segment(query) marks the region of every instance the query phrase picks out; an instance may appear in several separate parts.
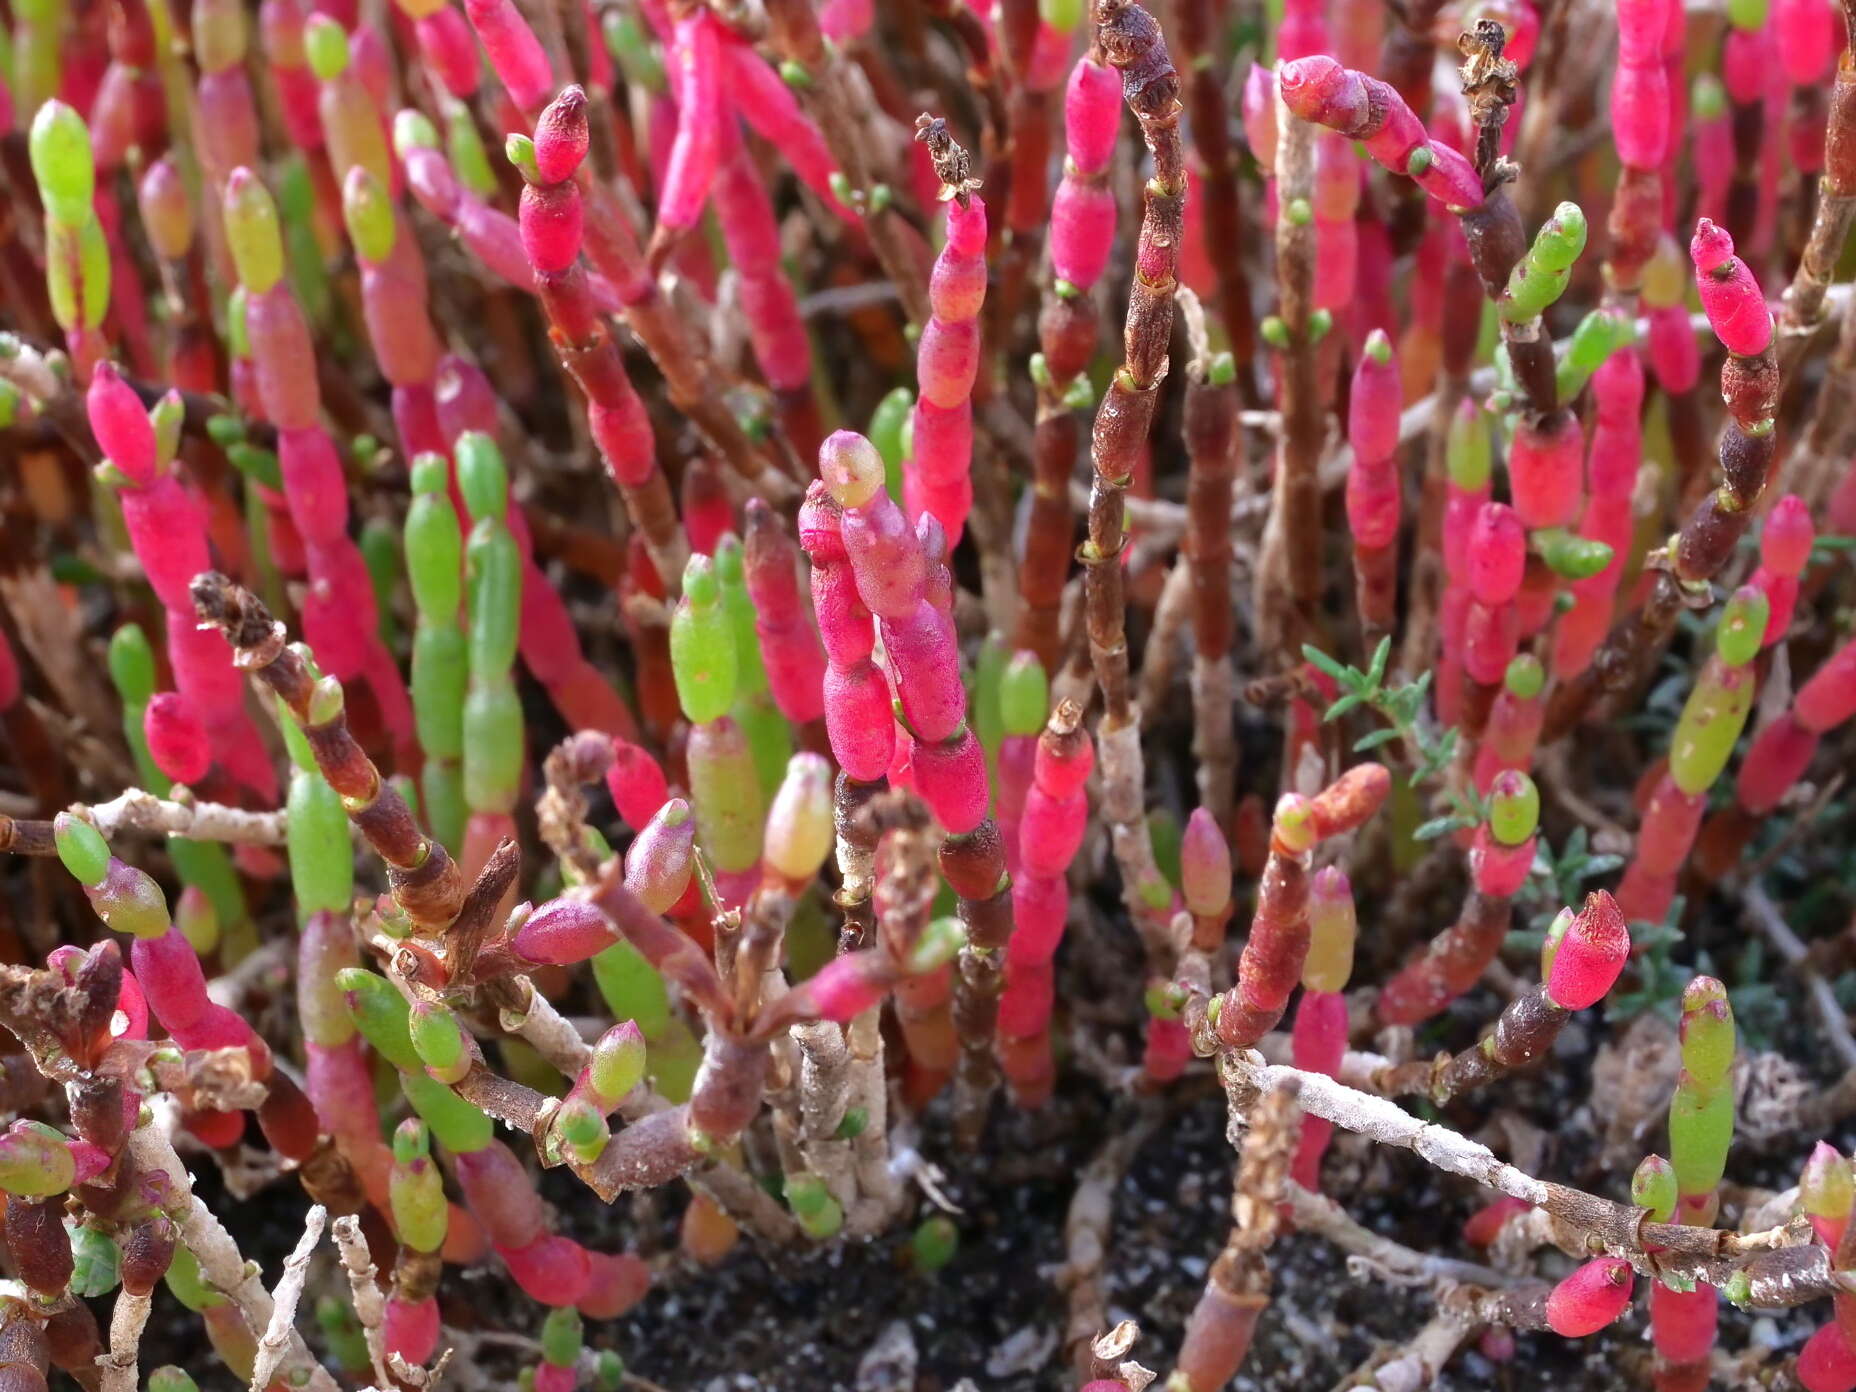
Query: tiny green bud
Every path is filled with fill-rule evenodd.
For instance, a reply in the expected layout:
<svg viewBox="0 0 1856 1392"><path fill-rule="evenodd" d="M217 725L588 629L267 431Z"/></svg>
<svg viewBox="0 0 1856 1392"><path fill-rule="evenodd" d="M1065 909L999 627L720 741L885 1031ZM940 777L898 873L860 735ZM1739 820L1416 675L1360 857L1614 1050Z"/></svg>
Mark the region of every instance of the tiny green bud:
<svg viewBox="0 0 1856 1392"><path fill-rule="evenodd" d="M444 456L434 452L424 452L414 457L409 470L409 483L411 491L416 495L430 495L442 493L446 488L448 467Z"/></svg>
<svg viewBox="0 0 1856 1392"><path fill-rule="evenodd" d="M430 1154L430 1132L424 1123L415 1117L407 1117L396 1127L392 1142L393 1158L400 1164L407 1165Z"/></svg>
<svg viewBox="0 0 1856 1392"><path fill-rule="evenodd" d="M1675 1174L1668 1160L1658 1155L1649 1155L1639 1164L1632 1176L1630 1190L1632 1204L1650 1211L1650 1221L1669 1222L1674 1212L1678 1196Z"/></svg>
<svg viewBox="0 0 1856 1392"><path fill-rule="evenodd" d="M33 118L28 139L28 157L47 212L54 221L76 228L92 218L95 172L89 133L81 116L62 100L45 101Z"/></svg>
<svg viewBox="0 0 1856 1392"><path fill-rule="evenodd" d="M1605 542L1579 536L1562 527L1538 528L1529 536L1530 545L1554 573L1569 580L1582 580L1599 574L1611 563L1613 548Z"/></svg>
<svg viewBox="0 0 1856 1392"><path fill-rule="evenodd" d="M1048 678L1036 654L1029 651L1020 651L1012 655L1005 665L1001 677L999 696L1004 735L1026 737L1035 736L1043 729L1049 710Z"/></svg>
<svg viewBox="0 0 1856 1392"><path fill-rule="evenodd" d="M440 148L440 137L437 128L430 118L423 113L411 108L406 108L397 113L393 125L393 142L395 151L402 159L411 151L416 149L433 150Z"/></svg>
<svg viewBox="0 0 1856 1392"><path fill-rule="evenodd" d="M1731 1067L1735 1051L1735 1031L1732 1011L1724 985L1712 976L1696 976L1682 994L1680 1027L1682 1066L1702 1087L1715 1088L1724 1082Z"/></svg>
<svg viewBox="0 0 1856 1392"><path fill-rule="evenodd" d="M1587 220L1580 205L1565 200L1557 206L1552 216L1537 233L1532 250L1532 258L1545 269L1562 270L1572 265L1585 248L1588 235Z"/></svg>
<svg viewBox="0 0 1856 1392"><path fill-rule="evenodd" d="M0 1191L25 1199L43 1199L62 1193L71 1187L76 1177L75 1163L69 1144L60 1132L47 1124L19 1119L0 1138Z"/></svg>
<svg viewBox="0 0 1856 1392"><path fill-rule="evenodd" d="M1504 770L1496 776L1491 786L1489 822L1491 833L1498 843L1505 846L1520 846L1533 835L1537 826L1540 802L1537 786L1527 774L1514 770Z"/></svg>
<svg viewBox="0 0 1856 1392"><path fill-rule="evenodd" d="M101 885L108 873L111 855L107 842L92 824L67 812L60 812L52 819L57 854L67 870L82 884L93 886Z"/></svg>
<svg viewBox="0 0 1856 1392"><path fill-rule="evenodd" d="M419 1002L411 1007L409 1015L409 1032L412 1043L422 1062L438 1081L449 1083L460 1081L470 1070L471 1060L462 1028L454 1014L442 1005Z"/></svg>
<svg viewBox="0 0 1856 1392"><path fill-rule="evenodd" d="M472 520L487 518L505 519L507 509L508 475L501 451L489 435L475 431L466 431L459 435L454 447L460 491Z"/></svg>
<svg viewBox="0 0 1856 1392"><path fill-rule="evenodd" d="M1840 1223L1849 1218L1856 1195L1849 1158L1832 1145L1822 1141L1816 1144L1800 1176L1799 1189L1800 1207L1807 1216Z"/></svg>
<svg viewBox="0 0 1856 1392"><path fill-rule="evenodd" d="M504 151L506 159L522 176L528 183L539 184L541 179L533 141L530 136L519 133L511 133L506 136Z"/></svg>
<svg viewBox="0 0 1856 1392"><path fill-rule="evenodd" d="M176 1298L186 1309L197 1313L226 1304L226 1297L207 1284L193 1254L183 1244L176 1247L164 1278L165 1283Z"/></svg>
<svg viewBox="0 0 1856 1392"><path fill-rule="evenodd" d="M210 954L219 943L221 931L217 913L210 897L198 885L188 885L183 890L176 904L174 916L176 925L195 952L203 956Z"/></svg>
<svg viewBox="0 0 1856 1392"><path fill-rule="evenodd" d="M341 75L348 66L350 55L348 36L339 22L326 15L314 13L304 27L305 52L309 67L319 81L328 82Z"/></svg>
<svg viewBox="0 0 1856 1392"><path fill-rule="evenodd" d="M1285 221L1294 226L1303 227L1311 225L1314 219L1312 205L1307 198L1297 197L1290 200L1281 212Z"/></svg>
<svg viewBox="0 0 1856 1392"><path fill-rule="evenodd" d="M1271 346L1280 350L1286 350L1290 344L1289 330L1286 323L1279 316L1271 314L1265 317L1259 326L1259 332L1264 341Z"/></svg>
<svg viewBox="0 0 1856 1392"><path fill-rule="evenodd" d="M606 1118L595 1104L584 1096L571 1096L561 1106L554 1117L553 1128L560 1142L579 1164L589 1164L597 1160L610 1140L610 1131Z"/></svg>
<svg viewBox="0 0 1856 1392"><path fill-rule="evenodd" d="M379 264L391 254L396 235L395 214L392 200L376 178L362 165L357 164L349 170L343 185L343 211L346 224L357 253L365 263Z"/></svg>
<svg viewBox="0 0 1856 1392"><path fill-rule="evenodd" d="M557 1367L571 1367L578 1357L583 1341L583 1328L580 1314L570 1306L552 1309L543 1321L540 1339L543 1360Z"/></svg>
<svg viewBox="0 0 1856 1392"><path fill-rule="evenodd" d="M1544 667L1539 658L1530 653L1522 653L1511 661L1504 675L1504 684L1510 694L1521 700L1531 700L1539 695L1544 686L1545 676Z"/></svg>
<svg viewBox="0 0 1856 1392"><path fill-rule="evenodd" d="M945 917L931 921L905 959L905 970L913 976L932 971L952 960L966 940L965 929L957 918Z"/></svg>
<svg viewBox="0 0 1856 1392"><path fill-rule="evenodd" d="M345 705L345 698L342 684L334 676L324 676L317 679L312 686L308 702L306 726L311 729L319 729L328 726L341 716Z"/></svg>
<svg viewBox="0 0 1856 1392"><path fill-rule="evenodd" d="M156 456L158 461L165 463L173 459L178 449L185 413L184 402L178 390L171 389L159 398L148 414L156 439Z"/></svg>
<svg viewBox="0 0 1856 1392"><path fill-rule="evenodd" d="M151 699L156 687L156 674L153 650L144 631L135 623L126 623L117 628L111 637L107 652L107 663L113 683L125 706L139 709Z"/></svg>
<svg viewBox="0 0 1856 1392"><path fill-rule="evenodd" d="M80 1298L100 1297L115 1289L119 1282L121 1254L116 1242L107 1234L85 1222L77 1226L71 1236L73 1267L69 1290Z"/></svg>
<svg viewBox="0 0 1856 1392"><path fill-rule="evenodd" d="M841 1207L818 1176L810 1173L799 1173L787 1177L784 1187L785 1197L802 1230L816 1240L825 1240L835 1235L842 1228L843 1216Z"/></svg>
<svg viewBox="0 0 1856 1392"><path fill-rule="evenodd" d="M604 1102L614 1106L643 1080L647 1059L646 1040L635 1021L627 1020L607 1030L595 1046L589 1068L589 1081L595 1094Z"/></svg>
<svg viewBox="0 0 1856 1392"><path fill-rule="evenodd" d="M924 1220L915 1230L910 1239L910 1256L917 1270L925 1275L947 1266L957 1252L959 1236L957 1227L946 1214L935 1214Z"/></svg>
<svg viewBox="0 0 1856 1392"><path fill-rule="evenodd" d="M1157 1019L1172 1020L1179 1017L1183 994L1176 984L1162 978L1149 983L1144 992L1144 1005L1147 1013Z"/></svg>
<svg viewBox="0 0 1856 1392"><path fill-rule="evenodd" d="M234 171L227 184L224 201L225 230L240 282L249 295L263 294L279 283L284 273L284 253L277 208L268 190L254 173L242 168Z"/></svg>
<svg viewBox="0 0 1856 1392"><path fill-rule="evenodd" d="M1540 977L1544 981L1550 977L1552 965L1559 946L1577 916L1571 907L1561 909L1548 927L1542 944Z"/></svg>
<svg viewBox="0 0 1856 1392"><path fill-rule="evenodd" d="M1770 616L1770 602L1764 590L1752 585L1746 585L1735 591L1725 604L1715 634L1716 650L1722 662L1732 667L1741 667L1750 662L1759 652Z"/></svg>

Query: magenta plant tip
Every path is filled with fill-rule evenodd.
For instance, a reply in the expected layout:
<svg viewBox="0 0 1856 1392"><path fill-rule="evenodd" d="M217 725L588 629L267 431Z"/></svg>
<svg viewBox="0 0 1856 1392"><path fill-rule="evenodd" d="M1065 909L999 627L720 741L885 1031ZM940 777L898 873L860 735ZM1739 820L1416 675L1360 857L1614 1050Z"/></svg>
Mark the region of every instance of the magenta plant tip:
<svg viewBox="0 0 1856 1392"><path fill-rule="evenodd" d="M1603 889L1589 894L1581 911L1575 916L1555 949L1546 989L1554 1003L1568 1010L1582 1010L1598 1002L1610 991L1630 954L1629 929L1615 899Z"/></svg>
<svg viewBox="0 0 1856 1392"><path fill-rule="evenodd" d="M1586 1263L1557 1285L1547 1299L1548 1326L1563 1337L1585 1337L1610 1325L1622 1314L1629 1303L1634 1284L1634 1276L1629 1264L1621 1259L1601 1257Z"/></svg>
<svg viewBox="0 0 1856 1392"><path fill-rule="evenodd" d="M92 431L105 458L133 484L144 485L152 482L160 462L155 430L138 394L127 383L114 363L105 361L96 365L86 397L86 407Z"/></svg>
<svg viewBox="0 0 1856 1392"><path fill-rule="evenodd" d="M1715 333L1729 352L1742 357L1758 356L1772 343L1773 318L1760 289L1747 265L1736 254L1733 240L1726 230L1704 217L1699 220L1690 245L1701 302Z"/></svg>

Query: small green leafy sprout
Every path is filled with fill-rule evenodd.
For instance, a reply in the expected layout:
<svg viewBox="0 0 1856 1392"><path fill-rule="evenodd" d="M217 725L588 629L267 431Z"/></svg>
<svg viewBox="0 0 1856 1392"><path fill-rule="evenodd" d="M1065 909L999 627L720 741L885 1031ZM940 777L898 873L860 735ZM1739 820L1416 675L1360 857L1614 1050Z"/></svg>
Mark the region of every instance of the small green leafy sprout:
<svg viewBox="0 0 1856 1392"><path fill-rule="evenodd" d="M1365 671L1343 663L1309 644L1302 648L1304 659L1338 683L1342 693L1324 712L1323 722L1331 722L1362 706L1373 710L1389 722L1389 728L1372 731L1353 743L1355 753L1366 753L1398 740L1414 760L1407 782L1413 789L1440 776L1455 756L1460 732L1453 726L1438 732L1424 714L1432 676L1428 670L1413 682L1388 687L1385 680L1391 645L1390 637L1381 639ZM1486 810L1472 792L1449 791L1452 813L1426 822L1413 833L1418 840L1428 840L1477 824L1486 817Z"/></svg>

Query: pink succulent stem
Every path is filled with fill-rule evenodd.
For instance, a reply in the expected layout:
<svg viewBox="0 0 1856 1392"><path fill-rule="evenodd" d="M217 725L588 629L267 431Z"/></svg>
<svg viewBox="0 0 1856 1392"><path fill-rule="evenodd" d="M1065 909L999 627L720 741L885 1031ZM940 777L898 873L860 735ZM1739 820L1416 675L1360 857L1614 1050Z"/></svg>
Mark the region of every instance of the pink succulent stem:
<svg viewBox="0 0 1856 1392"><path fill-rule="evenodd" d="M811 616L809 602L799 589L799 552L784 525L763 500L756 498L747 502L743 576L755 610L755 631L760 642L771 694L782 715L799 726L820 718L826 712L822 693L826 665L825 654Z"/></svg>
<svg viewBox="0 0 1856 1392"><path fill-rule="evenodd" d="M1276 43L1279 62L1286 62L1327 51L1331 46L1324 6L1317 0L1285 0L1281 21L1276 32Z"/></svg>
<svg viewBox="0 0 1856 1392"><path fill-rule="evenodd" d="M1629 553L1634 527L1632 500L1642 448L1641 409L1644 387L1642 358L1633 346L1615 350L1591 379L1596 418L1586 462L1587 500L1578 532L1582 537L1603 542L1612 548L1612 560L1596 575L1571 582L1573 607L1561 617L1554 634L1553 670L1562 679L1573 678L1588 668L1610 627L1615 599ZM1664 383L1665 391L1677 390Z"/></svg>
<svg viewBox="0 0 1856 1392"><path fill-rule="evenodd" d="M1064 111L1068 158L1052 203L1049 241L1053 273L1059 281L1086 292L1102 275L1112 246L1116 215L1115 198L1104 182L1119 126L1121 99L1120 80L1114 69L1086 54L1072 70L1066 90Z"/></svg>
<svg viewBox="0 0 1856 1392"><path fill-rule="evenodd" d="M1767 596L1770 613L1761 646L1770 647L1788 634L1800 589L1800 578L1810 559L1816 533L1807 503L1795 494L1781 498L1768 513L1760 539L1760 564L1749 581Z"/></svg>
<svg viewBox="0 0 1856 1392"><path fill-rule="evenodd" d="M722 43L725 90L735 112L766 142L777 150L801 180L844 221L854 225L860 221L857 214L840 202L832 186L838 168L817 125L803 112L793 91L776 70L745 43L729 35Z"/></svg>
<svg viewBox="0 0 1856 1392"><path fill-rule="evenodd" d="M508 284L526 291L535 292L535 276L523 246L518 221L459 186L445 155L436 149L413 146L402 151L409 188L422 207L452 228L462 245L487 269ZM601 313L618 313L626 302L611 281L597 271L586 275L588 293Z"/></svg>
<svg viewBox="0 0 1856 1392"><path fill-rule="evenodd" d="M1300 975L1309 944L1309 900L1308 869L1310 853L1320 840L1362 823L1376 811L1390 791L1390 775L1381 764L1359 764L1314 798L1285 793L1274 812L1269 857L1258 891L1256 911L1239 965L1237 984L1220 998L1216 1026L1219 1038L1233 1047L1248 1047L1279 1021Z"/></svg>
<svg viewBox="0 0 1856 1392"><path fill-rule="evenodd" d="M1527 562L1524 526L1516 511L1501 503L1485 502L1477 513L1468 538L1466 563L1469 596L1464 612L1460 651L1466 675L1482 687L1491 688L1500 683L1517 650L1518 622L1515 606Z"/></svg>
<svg viewBox="0 0 1856 1392"><path fill-rule="evenodd" d="M944 535L933 514L925 514L914 530L884 486L881 458L866 439L843 430L830 437L820 452L820 474L840 509L838 535L861 608L875 616L883 638L896 703L909 727L913 786L950 833L971 832L984 819L990 798L983 755L966 719L966 696L960 679L958 647L947 602ZM815 572L815 603L823 630L826 605L820 601ZM832 720L828 672L827 717ZM827 657L831 657L832 639L826 638Z"/></svg>
<svg viewBox="0 0 1856 1392"><path fill-rule="evenodd" d="M276 775L257 730L244 707L244 680L233 664L231 649L220 634L198 630L188 586L193 575L210 568L205 509L197 495L183 483L173 464L158 460L156 437L140 400L111 363L98 363L85 399L92 429L107 458L123 476L121 499L129 541L167 615L170 663L175 684L189 714L206 730L215 760L268 805L279 796Z"/></svg>
<svg viewBox="0 0 1856 1392"><path fill-rule="evenodd" d="M917 350L918 397L914 410L914 448L904 475L904 491L910 518L930 512L946 530L949 549L958 544L971 503L972 389L979 365L980 343L979 314L985 297L987 220L984 202L976 195L963 195L947 203L947 240L933 267L929 292L932 315L922 334Z"/></svg>
<svg viewBox="0 0 1856 1392"><path fill-rule="evenodd" d="M1331 1077L1338 1076L1348 1040L1347 1006L1345 996L1337 991L1305 990L1299 1001L1292 1030L1292 1056L1295 1067ZM1332 1134L1333 1124L1321 1118L1309 1116L1304 1118L1290 1177L1306 1190L1319 1192L1321 1162Z"/></svg>
<svg viewBox="0 0 1856 1392"><path fill-rule="evenodd" d="M1759 732L1741 764L1736 785L1739 806L1756 818L1773 810L1804 772L1824 735L1856 714L1856 639L1851 639L1827 659L1795 695L1790 710Z"/></svg>
<svg viewBox="0 0 1856 1392"><path fill-rule="evenodd" d="M1620 1258L1600 1257L1589 1261L1556 1285L1547 1301L1547 1321L1553 1331L1566 1337L1583 1337L1597 1332L1615 1321L1628 1306L1634 1283L1631 1266Z"/></svg>
<svg viewBox="0 0 1856 1392"><path fill-rule="evenodd" d="M358 549L347 534L347 484L333 443L320 425L320 395L308 325L287 281L281 281L247 298L246 327L265 411L279 430L278 455L290 515L305 548L310 586L303 605L303 632L325 671L343 681L363 679L375 694L383 717L395 722L391 728L397 747L407 749L413 737L411 707L395 662L378 658L376 600ZM256 177L240 168L228 180L231 199L242 182Z"/></svg>
<svg viewBox="0 0 1856 1392"><path fill-rule="evenodd" d="M1064 932L1069 900L1066 875L1086 829L1088 809L1085 786L1094 764L1094 746L1073 703L1061 703L1037 739L1018 832L1017 864L1011 889L1015 928L1007 947L998 1029L1001 1067L1020 1106L1036 1106L1048 1099L1054 1078L1049 1039L1050 1013L1054 998L1053 961Z"/></svg>
<svg viewBox="0 0 1856 1392"><path fill-rule="evenodd" d="M1361 166L1348 140L1329 131L1317 141L1317 162L1312 203L1316 229L1316 260L1313 293L1315 306L1340 314L1353 304L1358 281L1359 241L1356 218L1361 186Z"/></svg>
<svg viewBox="0 0 1856 1392"><path fill-rule="evenodd" d="M464 11L493 68L518 110L527 116L539 111L554 93L555 79L544 49L513 0L465 0Z"/></svg>
<svg viewBox="0 0 1856 1392"><path fill-rule="evenodd" d="M1346 511L1353 540L1357 603L1369 650L1379 635L1390 633L1395 619L1397 554L1401 484L1397 469L1398 426L1402 401L1398 368L1387 335L1376 329L1366 342L1356 368L1349 400L1348 439L1354 454L1346 485Z"/></svg>
<svg viewBox="0 0 1856 1392"><path fill-rule="evenodd" d="M681 233L694 226L702 213L719 166L724 137L722 41L719 21L703 6L676 21L669 57L671 86L678 106L676 132L658 196L657 218L660 225Z"/></svg>
<svg viewBox="0 0 1856 1392"><path fill-rule="evenodd" d="M723 121L725 152L712 188L718 224L738 279L738 292L754 355L763 376L782 403L791 434L793 421L816 418L818 409L812 387L813 366L810 345L794 289L782 266L778 230L772 200L731 115ZM795 438L795 448L807 453L819 444L817 427L811 428L811 439Z"/></svg>
<svg viewBox="0 0 1856 1392"><path fill-rule="evenodd" d="M811 562L810 582L814 609L827 665L822 693L827 731L832 753L840 768L853 780L870 783L886 776L895 747L895 728L882 675L871 660L875 638L874 621L859 593L842 535L842 509L820 481L809 488L799 516L799 539Z"/></svg>

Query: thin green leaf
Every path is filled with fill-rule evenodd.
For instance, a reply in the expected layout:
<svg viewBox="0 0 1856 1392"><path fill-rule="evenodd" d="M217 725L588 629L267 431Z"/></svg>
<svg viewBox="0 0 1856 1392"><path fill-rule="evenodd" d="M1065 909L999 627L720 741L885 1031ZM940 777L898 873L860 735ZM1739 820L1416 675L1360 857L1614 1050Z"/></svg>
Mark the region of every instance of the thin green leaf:
<svg viewBox="0 0 1856 1392"><path fill-rule="evenodd" d="M1340 662L1312 645L1304 644L1302 650L1303 655L1308 662L1337 681L1344 681L1350 669Z"/></svg>
<svg viewBox="0 0 1856 1392"><path fill-rule="evenodd" d="M1414 840L1429 841L1475 824L1473 820L1459 815L1448 815L1423 822L1413 833Z"/></svg>
<svg viewBox="0 0 1856 1392"><path fill-rule="evenodd" d="M1340 697L1328 708L1323 717L1324 723L1334 721L1362 704L1366 698L1362 692L1354 691Z"/></svg>
<svg viewBox="0 0 1856 1392"><path fill-rule="evenodd" d="M1370 661L1367 673L1369 683L1377 688L1383 680L1390 652L1391 640L1389 635L1380 640Z"/></svg>

